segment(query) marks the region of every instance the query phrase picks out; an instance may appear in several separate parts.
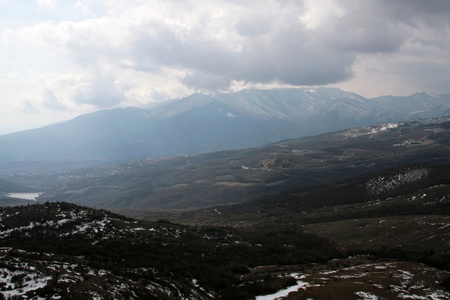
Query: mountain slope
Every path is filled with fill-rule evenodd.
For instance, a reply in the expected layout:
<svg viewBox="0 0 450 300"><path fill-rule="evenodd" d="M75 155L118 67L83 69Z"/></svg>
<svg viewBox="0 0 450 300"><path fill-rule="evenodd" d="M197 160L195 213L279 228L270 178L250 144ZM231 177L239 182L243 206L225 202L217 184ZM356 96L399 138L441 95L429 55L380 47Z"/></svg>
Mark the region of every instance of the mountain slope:
<svg viewBox="0 0 450 300"><path fill-rule="evenodd" d="M145 132L144 128L150 127L149 121L146 117L146 111L135 108L107 110L80 116L68 122L32 130L0 136L2 144L0 148L0 157L4 160L30 161L37 160L52 160L61 161L70 160L74 161L88 159L93 160L117 158L129 151L133 152L137 149L131 146L135 143L139 145L139 140Z"/></svg>
<svg viewBox="0 0 450 300"><path fill-rule="evenodd" d="M395 113L400 115L405 120L409 120L421 118L434 117L438 114L446 115L450 115L450 106L449 108L450 95L443 94L441 95L432 95L425 93L418 93L407 97L383 96L372 99L371 101L376 104L379 108L388 113Z"/></svg>
<svg viewBox="0 0 450 300"><path fill-rule="evenodd" d="M211 207L219 205L246 202L258 197L271 195L297 188L327 184L388 169L420 165L431 166L448 165L450 161L450 154L448 150L450 143L450 123L446 117L405 123L391 123L370 127L358 128L324 134L319 136L288 140L258 148L169 158L136 160L101 168L66 173L67 180L57 187L46 191L38 201L65 201L79 204L112 209L146 210L165 209L189 209Z"/></svg>
<svg viewBox="0 0 450 300"><path fill-rule="evenodd" d="M234 93L211 95L194 94L183 99L174 100L146 110L135 108L105 110L81 116L67 122L32 130L0 136L0 163L6 166L13 161L77 161L86 165L88 161L101 162L105 161L199 153L223 150L238 149L259 146L285 139L314 135L329 131L377 124L387 122L398 122L420 117L435 117L450 113L450 95L440 95L418 94L407 97L395 97L389 96L371 99L337 89L319 88L308 89L246 90Z"/></svg>
<svg viewBox="0 0 450 300"><path fill-rule="evenodd" d="M222 94L218 94L213 96L219 101L237 109L263 118L270 119L274 118L297 122L301 120L309 119L334 103L339 99L350 99L363 101L364 98L356 94L337 89L327 88L320 88L316 89L283 89L261 90L245 90L234 93Z"/></svg>
<svg viewBox="0 0 450 300"><path fill-rule="evenodd" d="M164 221L151 222L137 221L107 212L64 203L45 203L47 204L0 209L0 254L2 258L0 265L0 295L18 296L22 299L183 299L250 299L261 293L270 293L291 283L292 277L265 276L264 283L252 277L251 268L276 264L283 265L326 261L331 258L340 256L340 252L326 241L294 229L273 228L266 231L208 227L188 227Z"/></svg>
<svg viewBox="0 0 450 300"><path fill-rule="evenodd" d="M5 299L211 299L255 299L255 296L273 294L265 297L273 298L283 295L296 296L300 298L328 298L330 294L343 299L351 299L364 296L389 298L449 299L448 286L450 272L413 261L420 260L430 263L448 249L444 237L449 233L448 216L411 216L415 219L351 219L349 223L353 230L342 232L343 224L329 223L301 225L286 218L276 225L237 228L184 226L166 221L149 222L138 221L107 212L64 203L45 203L47 204L0 209L0 275L0 298ZM398 226L403 233L415 225L421 235L428 236L434 231L434 240L445 247L432 243L437 251L430 251L421 244L414 250L420 254L426 249L425 256L410 257L397 248L394 258L389 252L372 254L376 248L368 249L356 256L344 257L356 250L337 251L335 244L301 231L316 231L320 234L334 233L331 238L339 238L341 243L350 242L359 246L373 236L373 227L377 227L377 238L394 244L397 240L384 233L384 223L392 230ZM407 236L401 236L405 250L410 246Z"/></svg>
<svg viewBox="0 0 450 300"><path fill-rule="evenodd" d="M35 190L31 188L12 182L8 180L0 179L0 195L4 193L19 193L34 192Z"/></svg>

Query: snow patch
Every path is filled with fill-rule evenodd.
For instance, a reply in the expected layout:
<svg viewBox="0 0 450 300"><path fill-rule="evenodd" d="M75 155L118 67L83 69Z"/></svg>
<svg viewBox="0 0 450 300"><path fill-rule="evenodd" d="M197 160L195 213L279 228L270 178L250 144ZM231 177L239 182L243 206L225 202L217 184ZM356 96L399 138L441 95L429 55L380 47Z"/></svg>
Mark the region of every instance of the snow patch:
<svg viewBox="0 0 450 300"><path fill-rule="evenodd" d="M400 123L385 123L387 124L383 124L376 126L370 127L356 128L350 129L343 132L343 135L346 139L351 138L356 138L361 136L370 135L385 131L392 129L398 128L399 124Z"/></svg>
<svg viewBox="0 0 450 300"><path fill-rule="evenodd" d="M0 268L0 283L4 284L5 289L1 293L8 299L12 298L15 296L20 296L24 295L30 291L33 291L42 288L46 286L48 281L53 278L49 276L44 276L43 274L33 271L31 272L27 270L17 270L13 271L6 268ZM21 266L26 269L27 266Z"/></svg>
<svg viewBox="0 0 450 300"><path fill-rule="evenodd" d="M287 296L289 293L298 291L300 289L306 289L310 284L306 282L299 280L297 280L297 284L295 285L279 291L273 294L267 295L258 296L254 299L257 300L273 300L280 299ZM290 275L296 279L302 279L305 277L303 276L299 276L299 274L295 273L294 273Z"/></svg>
<svg viewBox="0 0 450 300"><path fill-rule="evenodd" d="M362 297L362 300L378 300L379 298L375 295L369 292L368 292L359 291L354 293L360 297Z"/></svg>
<svg viewBox="0 0 450 300"><path fill-rule="evenodd" d="M401 185L413 183L425 178L429 175L430 171L428 168L418 168L416 169L407 169L400 172L394 175L384 176L380 176L369 180L365 185L366 191L369 195L373 196L377 196L393 190Z"/></svg>

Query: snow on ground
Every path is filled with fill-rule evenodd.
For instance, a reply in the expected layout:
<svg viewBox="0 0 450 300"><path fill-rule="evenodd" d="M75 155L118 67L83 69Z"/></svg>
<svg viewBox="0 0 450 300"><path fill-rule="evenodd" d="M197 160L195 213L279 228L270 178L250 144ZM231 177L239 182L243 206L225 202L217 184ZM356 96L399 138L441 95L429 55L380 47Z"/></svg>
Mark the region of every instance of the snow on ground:
<svg viewBox="0 0 450 300"><path fill-rule="evenodd" d="M359 295L357 296L362 297L362 300L378 300L379 298L375 295L369 292L359 291L354 294Z"/></svg>
<svg viewBox="0 0 450 300"><path fill-rule="evenodd" d="M401 171L396 174L392 175L385 176L381 176L368 180L365 185L366 190L369 195L377 196L393 190L403 185L413 183L425 178L429 175L431 169L427 168L409 168Z"/></svg>
<svg viewBox="0 0 450 300"><path fill-rule="evenodd" d="M0 293L8 299L9 299L15 296L20 296L24 295L28 292L42 288L46 286L48 281L53 278L44 275L35 271L23 270L16 270L12 271L7 268L0 268L0 284L4 286L4 290ZM27 267L23 266L25 268Z"/></svg>
<svg viewBox="0 0 450 300"><path fill-rule="evenodd" d="M300 281L297 281L297 285L292 286L284 290L281 290L276 293L270 295L258 296L257 295L256 300L273 300L280 299L287 296L288 294L292 292L297 291L306 287L307 285L308 287L308 283Z"/></svg>
<svg viewBox="0 0 450 300"><path fill-rule="evenodd" d="M354 128L344 131L342 134L346 139L351 138L356 138L362 136L369 135L373 135L380 132L386 131L392 129L398 128L399 124L400 123L385 123L387 124L383 124L376 126L358 128Z"/></svg>
<svg viewBox="0 0 450 300"><path fill-rule="evenodd" d="M270 295L258 296L255 300L273 300L286 299L290 293L300 291L300 295L307 295L314 299L322 299L328 293L339 293L334 295L353 299L355 295L362 300L395 299L410 299L443 300L450 299L450 293L438 284L442 279L450 276L450 272L429 267L420 263L408 262L374 262L364 263L358 262L358 258L348 258L340 260L335 260L334 268L330 269L330 265L316 266L300 276L296 273L289 275L298 280L296 285L287 288ZM352 265L353 260L356 264Z"/></svg>
<svg viewBox="0 0 450 300"><path fill-rule="evenodd" d="M256 300L273 300L280 299L287 296L289 293L297 291L300 289L305 289L308 285L309 287L309 283L298 280L296 285L292 286L289 287L283 290L281 290L273 294L269 295L258 296L257 295ZM301 279L305 277L303 276L298 276L298 274L292 274L290 275L296 279Z"/></svg>

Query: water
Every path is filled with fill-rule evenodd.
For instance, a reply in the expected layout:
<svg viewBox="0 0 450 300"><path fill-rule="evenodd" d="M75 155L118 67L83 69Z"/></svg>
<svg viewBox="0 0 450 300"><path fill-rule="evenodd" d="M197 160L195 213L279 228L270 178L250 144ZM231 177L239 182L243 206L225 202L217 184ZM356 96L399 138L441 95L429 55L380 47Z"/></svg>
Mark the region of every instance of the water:
<svg viewBox="0 0 450 300"><path fill-rule="evenodd" d="M43 193L39 192L36 192L34 193L10 193L6 195L9 197L22 199L31 200L36 200L37 197L41 194Z"/></svg>

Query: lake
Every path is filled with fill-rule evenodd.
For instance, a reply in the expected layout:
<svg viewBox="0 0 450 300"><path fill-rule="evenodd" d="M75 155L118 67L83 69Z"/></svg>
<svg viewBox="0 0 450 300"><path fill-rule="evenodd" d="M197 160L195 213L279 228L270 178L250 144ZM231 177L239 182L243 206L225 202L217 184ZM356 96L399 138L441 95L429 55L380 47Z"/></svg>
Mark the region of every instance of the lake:
<svg viewBox="0 0 450 300"><path fill-rule="evenodd" d="M9 197L23 199L30 200L34 200L41 194L43 194L40 192L37 192L33 193L8 193L7 196Z"/></svg>

